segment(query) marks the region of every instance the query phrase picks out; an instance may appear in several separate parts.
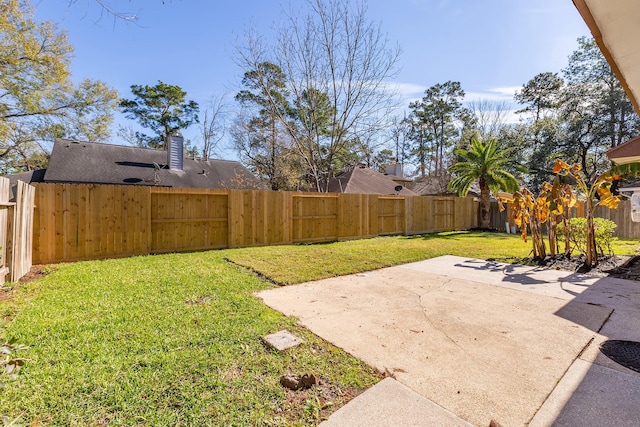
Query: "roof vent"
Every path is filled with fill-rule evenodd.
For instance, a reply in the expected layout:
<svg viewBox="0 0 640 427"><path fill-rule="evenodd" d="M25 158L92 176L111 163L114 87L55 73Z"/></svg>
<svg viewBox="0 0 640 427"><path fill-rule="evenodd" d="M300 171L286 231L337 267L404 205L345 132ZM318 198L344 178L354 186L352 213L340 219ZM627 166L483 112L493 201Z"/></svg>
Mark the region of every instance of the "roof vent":
<svg viewBox="0 0 640 427"><path fill-rule="evenodd" d="M183 138L177 129L173 129L166 139L167 155L167 163L170 170L183 170Z"/></svg>

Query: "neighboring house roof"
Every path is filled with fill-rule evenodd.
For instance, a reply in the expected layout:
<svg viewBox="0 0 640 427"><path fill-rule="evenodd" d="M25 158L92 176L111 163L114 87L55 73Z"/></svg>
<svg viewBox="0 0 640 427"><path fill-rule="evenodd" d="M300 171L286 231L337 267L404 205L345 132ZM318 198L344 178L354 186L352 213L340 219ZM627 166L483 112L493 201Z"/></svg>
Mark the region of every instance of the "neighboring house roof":
<svg viewBox="0 0 640 427"><path fill-rule="evenodd" d="M417 194L403 187L399 192L394 189L400 185L393 181L391 177L371 169L364 167L356 167L351 170L340 173L336 177L331 179L329 183L329 192L338 193L372 194L403 195L412 196Z"/></svg>
<svg viewBox="0 0 640 427"><path fill-rule="evenodd" d="M65 140L55 140L48 167L41 182L56 183L79 183L129 185L141 185L187 188L240 189L264 189L263 184L242 165L236 161L191 159L183 158L183 170L168 170L167 165L167 151L108 144Z"/></svg>
<svg viewBox="0 0 640 427"><path fill-rule="evenodd" d="M636 182L632 183L618 189L619 192L640 192L640 180Z"/></svg>
<svg viewBox="0 0 640 427"><path fill-rule="evenodd" d="M36 182L43 182L44 176L46 169L39 169L37 170L31 171L5 176L10 179L10 184L13 188L17 181L21 181L29 184Z"/></svg>
<svg viewBox="0 0 640 427"><path fill-rule="evenodd" d="M637 113L640 114L640 42L640 27L637 22L640 18L640 2L636 0L573 0L574 4L582 16L604 56L621 83L634 106Z"/></svg>
<svg viewBox="0 0 640 427"><path fill-rule="evenodd" d="M611 149L606 152L607 157L613 162L617 164L624 164L636 162L640 162L640 137L636 137L616 147Z"/></svg>

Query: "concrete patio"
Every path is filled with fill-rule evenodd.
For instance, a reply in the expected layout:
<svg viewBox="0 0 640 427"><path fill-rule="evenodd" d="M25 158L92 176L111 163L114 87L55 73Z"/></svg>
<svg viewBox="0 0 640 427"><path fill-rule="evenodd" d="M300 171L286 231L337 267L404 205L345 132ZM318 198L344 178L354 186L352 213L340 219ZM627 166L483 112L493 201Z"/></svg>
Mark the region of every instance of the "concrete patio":
<svg viewBox="0 0 640 427"><path fill-rule="evenodd" d="M639 340L640 284L636 282L497 263L450 256L359 274L264 291L258 294L268 306L297 318L305 327L389 376L332 415L322 426L462 426L467 425L488 426L492 419L503 426L594 425L634 425L640 417L640 374L620 366L600 353L599 344L607 339Z"/></svg>

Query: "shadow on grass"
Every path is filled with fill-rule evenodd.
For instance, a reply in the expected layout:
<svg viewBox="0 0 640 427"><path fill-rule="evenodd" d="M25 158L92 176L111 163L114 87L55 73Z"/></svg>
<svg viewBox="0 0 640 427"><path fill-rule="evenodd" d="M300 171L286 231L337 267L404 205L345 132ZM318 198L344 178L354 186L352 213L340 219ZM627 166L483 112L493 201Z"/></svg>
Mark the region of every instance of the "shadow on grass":
<svg viewBox="0 0 640 427"><path fill-rule="evenodd" d="M403 237L410 240L415 239L427 240L436 239L459 240L461 238L466 238L475 237L479 238L488 237L486 238L505 240L510 239L514 237L514 235L495 231L451 231L447 232L440 232L424 234L420 234Z"/></svg>

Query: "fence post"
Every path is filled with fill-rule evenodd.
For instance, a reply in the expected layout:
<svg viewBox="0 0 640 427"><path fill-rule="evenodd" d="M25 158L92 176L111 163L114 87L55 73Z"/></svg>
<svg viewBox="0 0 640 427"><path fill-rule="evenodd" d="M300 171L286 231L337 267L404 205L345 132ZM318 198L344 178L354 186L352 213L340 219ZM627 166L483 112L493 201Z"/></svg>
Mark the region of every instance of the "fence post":
<svg viewBox="0 0 640 427"><path fill-rule="evenodd" d="M291 244L293 241L293 192L284 192L283 197L283 211L282 215L283 229L283 244Z"/></svg>
<svg viewBox="0 0 640 427"><path fill-rule="evenodd" d="M228 244L230 248L238 247L242 232L243 224L240 220L240 217L244 219L242 190L228 190L228 235Z"/></svg>
<svg viewBox="0 0 640 427"><path fill-rule="evenodd" d="M9 214L9 209L13 204L9 202L10 194L10 183L9 179L0 176L0 257L0 284L5 283L5 276L9 273L9 269L7 261L8 257L11 237L10 228L11 224Z"/></svg>
<svg viewBox="0 0 640 427"><path fill-rule="evenodd" d="M10 266L10 279L13 283L18 280L31 270L32 262L33 222L34 210L35 188L28 184L18 181L16 192L16 203L13 214L12 246L11 249L12 257Z"/></svg>
<svg viewBox="0 0 640 427"><path fill-rule="evenodd" d="M413 196L404 196L405 205L404 213L405 215L404 228L404 235L408 235L412 234L413 228Z"/></svg>

